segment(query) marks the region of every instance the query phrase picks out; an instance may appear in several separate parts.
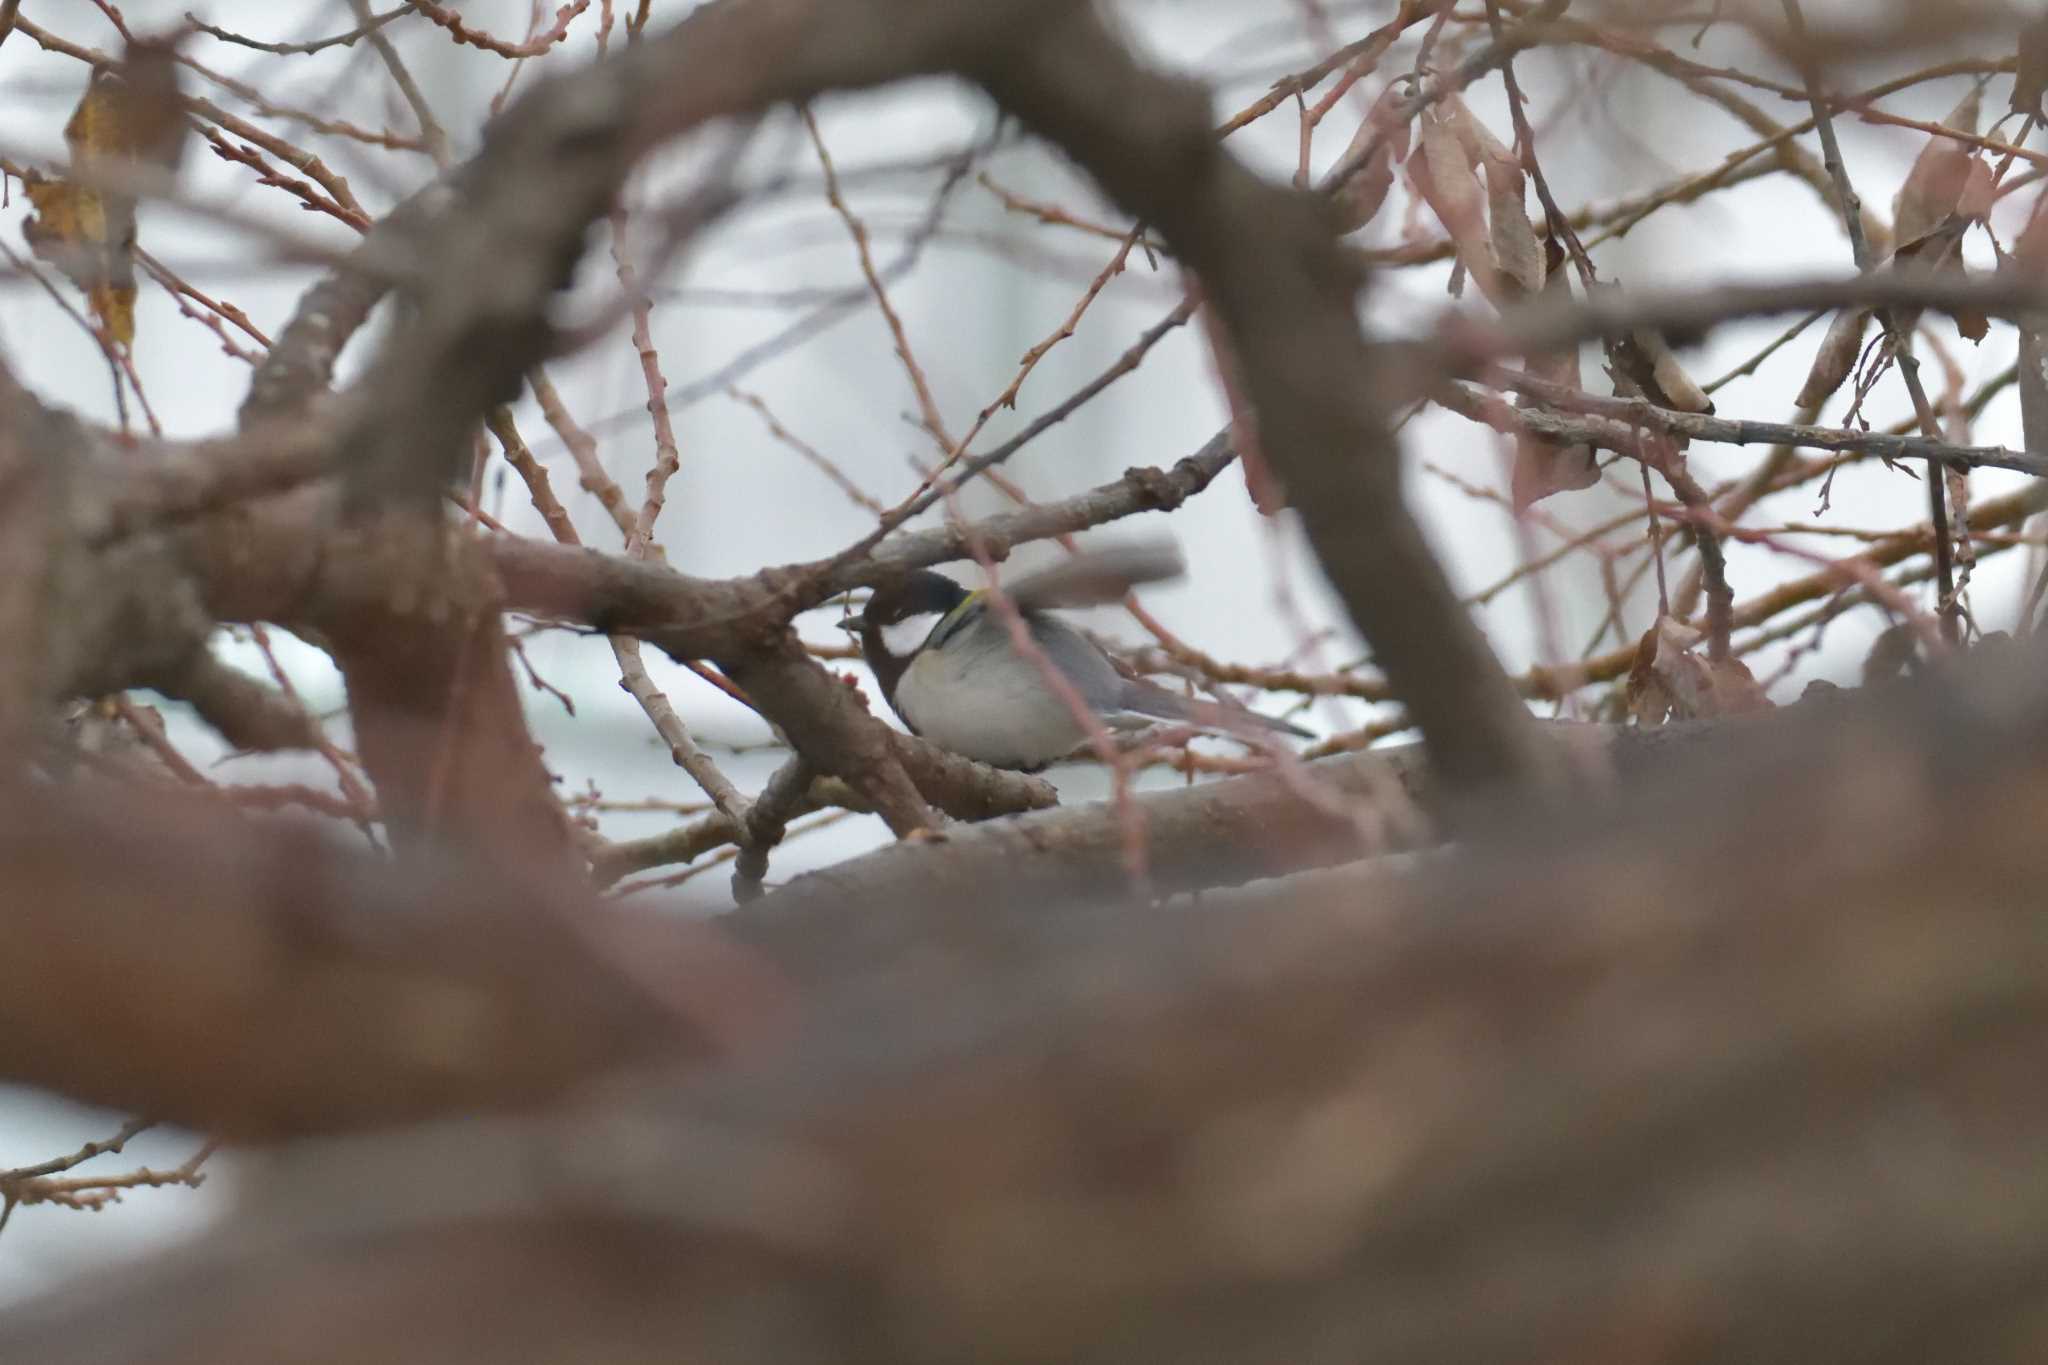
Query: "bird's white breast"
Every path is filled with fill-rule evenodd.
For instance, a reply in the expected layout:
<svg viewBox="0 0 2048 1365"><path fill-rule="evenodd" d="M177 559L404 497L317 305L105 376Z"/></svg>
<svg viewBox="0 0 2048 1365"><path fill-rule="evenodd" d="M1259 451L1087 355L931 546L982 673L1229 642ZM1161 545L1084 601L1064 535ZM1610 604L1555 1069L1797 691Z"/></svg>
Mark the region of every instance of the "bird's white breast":
<svg viewBox="0 0 2048 1365"><path fill-rule="evenodd" d="M1086 730L1033 664L1015 655L1007 639L997 636L983 648L960 640L917 654L898 682L894 700L899 711L917 733L944 748L984 762L1004 766L1037 766L1060 758L1084 742Z"/></svg>

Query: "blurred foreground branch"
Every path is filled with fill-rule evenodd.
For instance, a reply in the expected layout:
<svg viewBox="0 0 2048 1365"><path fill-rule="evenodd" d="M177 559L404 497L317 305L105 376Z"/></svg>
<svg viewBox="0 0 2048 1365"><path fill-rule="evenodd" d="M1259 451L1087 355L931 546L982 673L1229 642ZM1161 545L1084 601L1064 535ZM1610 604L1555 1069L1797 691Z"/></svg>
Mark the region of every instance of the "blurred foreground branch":
<svg viewBox="0 0 2048 1365"><path fill-rule="evenodd" d="M1683 756L1618 799L1471 841L1458 863L1345 871L1189 906L1097 917L1051 914L1034 886L934 892L962 944L993 923L1029 950L968 955L930 941L879 968L857 954L819 982L801 1046L677 1082L641 1073L546 1118L456 1123L305 1149L212 1241L136 1276L20 1316L0 1337L6 1355L41 1361L275 1361L309 1340L344 1358L437 1362L456 1349L538 1359L1496 1360L1512 1355L1713 1361L2015 1359L2039 1344L2038 1284L2048 1256L2048 1178L2033 1134L2048 1023L2036 890L2048 873L2048 700L2028 658L1948 688L1923 687L1774 722L1712 757ZM901 891L840 906L849 917L903 914Z"/></svg>

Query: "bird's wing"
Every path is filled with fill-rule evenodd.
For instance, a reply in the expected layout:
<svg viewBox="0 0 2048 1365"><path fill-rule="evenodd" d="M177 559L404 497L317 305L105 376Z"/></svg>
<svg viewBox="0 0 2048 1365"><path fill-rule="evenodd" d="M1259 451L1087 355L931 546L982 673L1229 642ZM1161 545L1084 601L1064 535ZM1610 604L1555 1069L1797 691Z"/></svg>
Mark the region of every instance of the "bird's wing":
<svg viewBox="0 0 2048 1365"><path fill-rule="evenodd" d="M1021 576L1004 586L1005 594L1023 611L1096 606L1118 602L1135 585L1179 577L1185 572L1185 562L1176 543L1167 537L1082 552L1047 568Z"/></svg>
<svg viewBox="0 0 2048 1365"><path fill-rule="evenodd" d="M1030 620L1032 636L1047 658L1074 687L1092 711L1100 714L1120 709L1124 679L1101 649L1079 631L1056 619L1039 616Z"/></svg>
<svg viewBox="0 0 2048 1365"><path fill-rule="evenodd" d="M920 649L938 648L960 633L976 616L986 610L986 591L979 589L971 592L941 618L932 628L921 645Z"/></svg>

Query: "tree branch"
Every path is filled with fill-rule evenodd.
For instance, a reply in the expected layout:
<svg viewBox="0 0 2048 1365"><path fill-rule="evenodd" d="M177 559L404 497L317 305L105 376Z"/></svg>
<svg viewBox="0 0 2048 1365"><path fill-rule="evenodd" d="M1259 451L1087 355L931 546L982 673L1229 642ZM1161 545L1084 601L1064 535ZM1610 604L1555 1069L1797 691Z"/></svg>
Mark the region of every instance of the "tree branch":
<svg viewBox="0 0 2048 1365"><path fill-rule="evenodd" d="M1343 873L1164 912L1031 917L1039 892L978 885L941 907L968 939L990 909L1026 949L948 965L943 954L843 982L819 1008L803 1049L663 1085L644 1074L548 1119L444 1125L319 1148L282 1170L235 1225L147 1271L12 1315L0 1353L53 1365L145 1358L170 1365L266 1360L316 1326L331 1354L411 1365L512 1337L531 1358L702 1358L731 1361L1057 1359L1075 1362L1669 1357L1698 1362L2011 1357L2035 1339L2048 1240L2048 1188L2035 1141L2048 976L2038 969L2042 841L2021 836L2048 816L2048 702L2029 658L1963 687L1917 687L1758 735L1600 804L1518 817L1519 830L1467 840L1460 862L1396 875Z"/></svg>
<svg viewBox="0 0 2048 1365"><path fill-rule="evenodd" d="M835 774L853 786L899 838L937 823L891 744L889 728L868 713L858 692L826 671L786 629L773 641L719 658L718 662L763 713L782 730L797 753L821 771ZM667 650L662 634L649 634L649 641Z"/></svg>
<svg viewBox="0 0 2048 1365"><path fill-rule="evenodd" d="M1732 419L1659 407L1644 400L1601 396L1496 367L1485 372L1486 383L1533 397L1559 411L1505 405L1486 389L1470 382L1452 381L1436 397L1443 406L1509 434L1520 426L1552 440L1582 442L1633 457L1638 432L1646 429L1697 440L1736 445L1768 444L1820 450L1857 452L1888 460L1920 459L1961 468L1992 467L2048 478L2048 454L2013 450L2000 446L1962 446L1928 438L1841 428Z"/></svg>
<svg viewBox="0 0 2048 1365"><path fill-rule="evenodd" d="M1546 755L1502 670L1400 500L1398 451L1372 384L1374 357L1358 328L1353 301L1361 281L1335 245L1332 222L1319 199L1269 186L1219 147L1211 133L1207 99L1197 87L1138 66L1090 8L1073 8L974 73L1001 102L1074 155L1128 210L1159 228L1194 272L1227 329L1260 423L1261 444L1287 488L1325 571L1434 751L1446 782L1463 786L1486 779L1543 777Z"/></svg>
<svg viewBox="0 0 2048 1365"><path fill-rule="evenodd" d="M202 648L189 661L156 681L155 686L167 695L185 701L232 746L242 751L261 752L321 748L319 724L303 707L277 689L256 680L226 665Z"/></svg>
<svg viewBox="0 0 2048 1365"><path fill-rule="evenodd" d="M231 1136L253 1138L367 1125L427 1114L545 1103L607 1066L678 1049L699 1054L733 1045L766 1024L780 997L776 974L708 929L620 908L600 917L571 895L498 860L464 862L424 854L397 865L343 851L299 824L246 820L217 806L167 803L147 793L96 788L0 790L0 863L8 868L9 894L0 901L7 951L0 954L0 1076Z"/></svg>
<svg viewBox="0 0 2048 1365"><path fill-rule="evenodd" d="M1413 375L1434 381L1471 370L1475 365L1642 329L1662 332L1679 348L1717 325L1750 317L1793 314L1850 307L1905 307L1950 313L1971 312L2013 321L2048 308L2048 283L2009 272L1968 276L1905 274L1763 283L1735 281L1668 289L1614 290L1565 302L1541 297L1506 310L1495 325L1460 316L1447 320L1439 336L1411 350L1406 359Z"/></svg>

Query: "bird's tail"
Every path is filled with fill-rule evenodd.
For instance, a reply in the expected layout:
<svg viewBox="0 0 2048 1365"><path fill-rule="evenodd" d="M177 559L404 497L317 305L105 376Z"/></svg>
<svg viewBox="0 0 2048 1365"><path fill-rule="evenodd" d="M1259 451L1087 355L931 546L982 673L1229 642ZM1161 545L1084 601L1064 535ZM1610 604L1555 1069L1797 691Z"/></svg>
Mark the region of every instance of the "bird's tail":
<svg viewBox="0 0 2048 1365"><path fill-rule="evenodd" d="M1120 702L1124 711L1160 720L1174 721L1241 736L1249 732L1266 731L1283 733L1305 739L1315 738L1314 733L1284 720L1262 715L1246 708L1182 696L1142 680L1126 679Z"/></svg>

